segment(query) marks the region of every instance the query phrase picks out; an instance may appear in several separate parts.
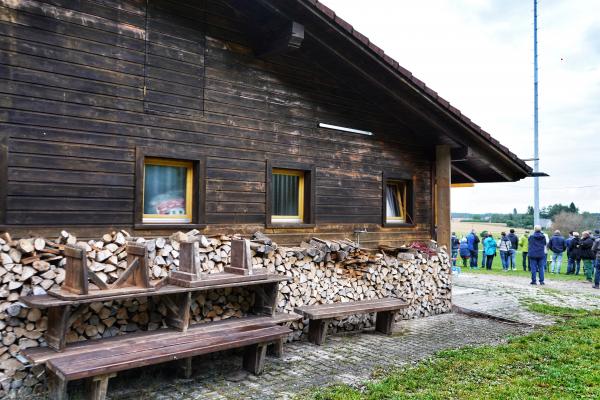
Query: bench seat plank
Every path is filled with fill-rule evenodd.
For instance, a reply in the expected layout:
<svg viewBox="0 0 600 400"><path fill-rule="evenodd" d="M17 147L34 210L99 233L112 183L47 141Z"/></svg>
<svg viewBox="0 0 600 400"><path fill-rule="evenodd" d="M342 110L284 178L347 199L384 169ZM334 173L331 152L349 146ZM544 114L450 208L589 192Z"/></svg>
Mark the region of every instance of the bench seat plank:
<svg viewBox="0 0 600 400"><path fill-rule="evenodd" d="M303 317L313 320L326 319L364 313L390 311L396 311L408 307L408 303L398 299L390 298L379 299L351 302L315 305L295 308L295 312L305 315Z"/></svg>
<svg viewBox="0 0 600 400"><path fill-rule="evenodd" d="M283 337L292 331L287 327L268 325L258 325L214 332L201 332L189 335L179 333L178 340L148 338L146 342L134 346L128 345L100 350L94 352L78 353L49 360L46 364L47 368L60 377L67 381L102 375L199 355L273 341Z"/></svg>
<svg viewBox="0 0 600 400"><path fill-rule="evenodd" d="M302 316L295 313L285 313L277 312L272 317L266 316L251 315L239 318L232 318L224 320L207 323L191 325L185 334L173 328L167 328L154 331L147 331L139 332L103 339L83 341L70 344L62 351L58 352L52 348L44 347L32 348L24 350L23 354L33 365L37 365L45 363L49 360L70 355L97 351L99 349L105 349L127 345L133 346L142 341L151 339L178 340L182 335L200 332L217 332L238 327L262 325L270 324L275 325L300 320Z"/></svg>

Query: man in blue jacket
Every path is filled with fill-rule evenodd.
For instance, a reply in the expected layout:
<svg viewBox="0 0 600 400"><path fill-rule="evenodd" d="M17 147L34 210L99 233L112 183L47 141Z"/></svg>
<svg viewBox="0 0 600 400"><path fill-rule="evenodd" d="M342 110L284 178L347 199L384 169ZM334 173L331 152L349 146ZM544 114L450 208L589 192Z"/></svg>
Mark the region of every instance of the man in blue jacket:
<svg viewBox="0 0 600 400"><path fill-rule="evenodd" d="M478 245L480 241L480 240L474 229L472 229L470 234L467 237L467 241L469 250L471 254L470 261L470 267L473 268L477 268L478 252Z"/></svg>
<svg viewBox="0 0 600 400"><path fill-rule="evenodd" d="M552 256L551 273L555 273L560 274L561 267L563 254L566 249L566 242L559 230L556 230L553 235L550 239L548 245L548 249L552 252Z"/></svg>
<svg viewBox="0 0 600 400"><path fill-rule="evenodd" d="M541 226L535 225L534 232L529 238L529 249L528 253L531 270L531 284L536 286L537 274L539 274L539 279L540 285L544 285L544 272L546 264L546 256L545 249L547 244L545 236L541 231Z"/></svg>

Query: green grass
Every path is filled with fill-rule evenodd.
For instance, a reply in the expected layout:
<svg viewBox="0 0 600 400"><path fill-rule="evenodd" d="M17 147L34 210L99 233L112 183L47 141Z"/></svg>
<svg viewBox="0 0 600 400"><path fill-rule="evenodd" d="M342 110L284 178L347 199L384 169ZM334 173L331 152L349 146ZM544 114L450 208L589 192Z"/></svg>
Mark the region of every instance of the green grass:
<svg viewBox="0 0 600 400"><path fill-rule="evenodd" d="M457 260L457 265L461 267L463 272L479 274L503 275L507 274L510 276L518 276L531 278L531 273L528 271L523 271L522 266L522 253L517 251L517 270L505 272L502 269L502 265L500 256L498 251L498 255L494 257L491 270L482 269L472 270L468 267L464 268L462 264L462 260L459 256ZM581 263L580 274L578 275L566 275L567 265L566 255L564 255L561 266L561 274L552 274L546 271L545 275L545 279L549 280L576 281L585 281L585 275L583 269L583 263ZM478 260L478 267L481 268L482 254L480 250Z"/></svg>
<svg viewBox="0 0 600 400"><path fill-rule="evenodd" d="M468 347L463 349L443 351L417 365L387 372L384 377L366 384L360 389L344 385L318 388L298 399L323 400L425 399L429 400L458 399L600 399L600 313L531 303L531 310L557 316L568 317L555 325L527 335L510 339L507 344L495 346Z"/></svg>

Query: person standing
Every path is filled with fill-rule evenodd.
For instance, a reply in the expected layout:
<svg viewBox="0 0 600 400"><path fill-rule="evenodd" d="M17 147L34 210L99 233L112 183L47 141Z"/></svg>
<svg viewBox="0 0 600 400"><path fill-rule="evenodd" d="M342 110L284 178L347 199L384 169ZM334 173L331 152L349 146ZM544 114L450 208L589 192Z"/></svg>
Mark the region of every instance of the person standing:
<svg viewBox="0 0 600 400"><path fill-rule="evenodd" d="M534 228L534 233L528 238L529 244L528 253L531 271L531 285L536 285L537 276L539 275L539 279L540 285L544 285L544 275L546 260L546 253L545 251L547 243L546 237L544 235L541 231L541 226L537 225Z"/></svg>
<svg viewBox="0 0 600 400"><path fill-rule="evenodd" d="M595 239L594 244L592 250L595 254L595 264L594 281L593 288L596 289L600 289L600 235L597 235L599 236Z"/></svg>
<svg viewBox="0 0 600 400"><path fill-rule="evenodd" d="M575 275L579 275L581 262L581 241L579 232L574 232L573 235L574 236L570 246L571 252L573 259L573 266Z"/></svg>
<svg viewBox="0 0 600 400"><path fill-rule="evenodd" d="M574 261L572 257L571 250L571 243L573 240L573 231L569 231L569 236L565 241L565 246L567 254L567 274L569 275L574 273Z"/></svg>
<svg viewBox="0 0 600 400"><path fill-rule="evenodd" d="M503 233L502 231L500 240L498 245L501 259L502 267L505 272L509 270L509 263L511 246L511 242L504 231Z"/></svg>
<svg viewBox="0 0 600 400"><path fill-rule="evenodd" d="M553 235L548 244L548 248L552 253L551 258L552 256L551 273L561 274L560 273L562 261L563 253L566 249L566 245L565 240L561 234L559 230L556 230Z"/></svg>
<svg viewBox="0 0 600 400"><path fill-rule="evenodd" d="M470 258L470 251L469 251L467 239L464 236L460 241L459 247L459 251L460 257L461 257L463 262L463 266L466 270L467 264Z"/></svg>
<svg viewBox="0 0 600 400"><path fill-rule="evenodd" d="M593 260L595 260L595 255L592 250L594 240L591 236L590 231L586 231L582 233L580 252L581 258L583 262L583 266L585 275L588 282L592 282L593 266Z"/></svg>
<svg viewBox="0 0 600 400"><path fill-rule="evenodd" d="M486 267L486 256L485 249L482 250L481 265L481 269L485 269ZM487 237L488 237L489 233L488 231L483 231L481 234L482 245L483 247L483 243Z"/></svg>
<svg viewBox="0 0 600 400"><path fill-rule="evenodd" d="M455 232L452 232L451 239L451 251L452 265L456 267L457 261L458 251L460 243L458 238L457 237Z"/></svg>
<svg viewBox="0 0 600 400"><path fill-rule="evenodd" d="M530 269L528 262L528 249L529 245L528 241L529 235L529 231L526 230L524 234L519 239L518 247L521 248L522 254L523 271L531 270Z"/></svg>
<svg viewBox="0 0 600 400"><path fill-rule="evenodd" d="M509 233L507 236L511 243L511 248L509 252L510 258L509 257L510 263L510 269L515 270L516 270L517 251L519 247L519 239L515 233L515 229L510 229Z"/></svg>
<svg viewBox="0 0 600 400"><path fill-rule="evenodd" d="M544 248L545 256L546 254L545 270L548 271L549 271L550 263L549 253L547 245L549 242L549 238L548 234L542 231L543 234L546 240L546 247Z"/></svg>
<svg viewBox="0 0 600 400"><path fill-rule="evenodd" d="M468 246L470 253L470 264L471 268L477 268L478 252L478 245L480 242L480 240L474 229L472 229L470 234L467 236L467 240Z"/></svg>
<svg viewBox="0 0 600 400"><path fill-rule="evenodd" d="M483 243L484 248L484 252L486 259L486 269L491 270L492 268L493 260L496 254L497 244L493 237L491 233L488 233L488 235L485 239Z"/></svg>

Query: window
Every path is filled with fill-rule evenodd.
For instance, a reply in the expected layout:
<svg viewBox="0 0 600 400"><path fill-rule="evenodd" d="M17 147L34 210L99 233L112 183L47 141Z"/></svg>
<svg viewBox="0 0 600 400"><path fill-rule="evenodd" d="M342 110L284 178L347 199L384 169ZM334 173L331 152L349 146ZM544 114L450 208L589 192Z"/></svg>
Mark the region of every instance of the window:
<svg viewBox="0 0 600 400"><path fill-rule="evenodd" d="M300 223L304 221L304 187L305 175L304 171L281 169L273 169L272 174L272 223L280 222L285 223Z"/></svg>
<svg viewBox="0 0 600 400"><path fill-rule="evenodd" d="M413 216L413 180L407 178L403 179L387 178L384 177L383 184L383 225L405 224L414 225Z"/></svg>
<svg viewBox="0 0 600 400"><path fill-rule="evenodd" d="M315 185L316 169L313 165L291 161L267 160L266 165L266 218L265 223L267 227L277 228L294 227L313 227L315 222Z"/></svg>
<svg viewBox="0 0 600 400"><path fill-rule="evenodd" d="M386 183L386 217L388 221L396 221L402 223L406 223L406 203L407 185L403 182L397 182L391 181Z"/></svg>
<svg viewBox="0 0 600 400"><path fill-rule="evenodd" d="M193 177L193 162L153 158L145 158L144 163L143 194L143 223L191 223L192 219Z"/></svg>

